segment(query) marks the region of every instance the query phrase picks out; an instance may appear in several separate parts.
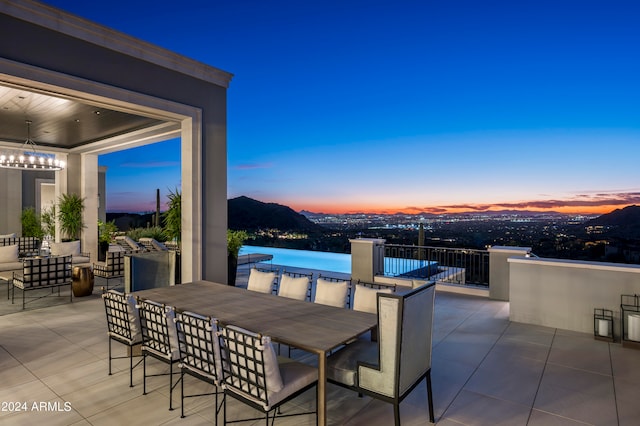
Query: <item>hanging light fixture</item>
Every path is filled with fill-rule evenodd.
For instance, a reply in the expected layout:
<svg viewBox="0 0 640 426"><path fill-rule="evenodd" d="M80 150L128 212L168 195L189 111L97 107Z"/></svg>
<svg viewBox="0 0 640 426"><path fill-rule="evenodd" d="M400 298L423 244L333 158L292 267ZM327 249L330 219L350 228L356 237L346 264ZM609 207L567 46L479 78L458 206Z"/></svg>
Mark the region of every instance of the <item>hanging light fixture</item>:
<svg viewBox="0 0 640 426"><path fill-rule="evenodd" d="M4 153L0 154L0 168L6 168L26 170L49 171L55 171L64 169L66 165L64 161L56 159L54 154L46 154L37 152L36 145L30 136L30 129L32 122L26 119L27 131L27 138L22 148L19 152L6 154Z"/></svg>

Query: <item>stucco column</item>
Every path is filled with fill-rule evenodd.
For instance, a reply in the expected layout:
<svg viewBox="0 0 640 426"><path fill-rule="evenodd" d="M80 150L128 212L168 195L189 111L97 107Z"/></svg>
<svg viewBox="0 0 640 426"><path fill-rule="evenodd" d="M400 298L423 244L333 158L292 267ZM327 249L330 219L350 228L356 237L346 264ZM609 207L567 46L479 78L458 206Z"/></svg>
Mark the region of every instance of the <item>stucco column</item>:
<svg viewBox="0 0 640 426"><path fill-rule="evenodd" d="M65 169L55 172L55 192L56 214L55 237L55 242L60 242L62 239L62 235L59 218L59 212L57 206L58 201L62 195L67 193L69 187L68 182L70 173L69 172L69 155L63 154L57 154L57 159L64 161L67 165ZM78 165L77 162L73 164Z"/></svg>
<svg viewBox="0 0 640 426"><path fill-rule="evenodd" d="M99 166L98 169L98 206L98 219L103 222L106 222L106 173L108 168L105 166Z"/></svg>
<svg viewBox="0 0 640 426"><path fill-rule="evenodd" d="M384 275L384 244L386 240L382 239L363 238L361 239L351 239L351 279L354 281L360 280L370 282L374 282L375 275Z"/></svg>
<svg viewBox="0 0 640 426"><path fill-rule="evenodd" d="M91 253L91 261L96 261L98 253L98 231L97 226L99 202L98 167L98 156L94 154L82 154L80 164L80 195L84 202L83 221L84 227L81 233L81 243L82 251Z"/></svg>
<svg viewBox="0 0 640 426"><path fill-rule="evenodd" d="M490 255L489 262L489 296L491 299L509 301L509 266L507 259L513 257L527 257L531 251L530 247L495 246L488 249Z"/></svg>
<svg viewBox="0 0 640 426"><path fill-rule="evenodd" d="M0 200L4 200L0 204L0 234L5 234L16 233L16 235L21 236L22 191L22 171L5 169L0 169Z"/></svg>

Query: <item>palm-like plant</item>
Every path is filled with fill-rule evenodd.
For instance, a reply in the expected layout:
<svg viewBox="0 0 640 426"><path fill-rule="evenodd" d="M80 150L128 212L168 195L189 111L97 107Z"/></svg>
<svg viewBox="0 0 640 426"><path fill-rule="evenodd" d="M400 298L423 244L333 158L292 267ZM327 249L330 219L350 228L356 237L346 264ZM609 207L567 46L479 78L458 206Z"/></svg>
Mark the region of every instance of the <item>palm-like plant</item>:
<svg viewBox="0 0 640 426"><path fill-rule="evenodd" d="M55 208L56 207L52 206L44 209L41 213L41 222L43 231L45 236L49 236L55 239L55 229L56 219Z"/></svg>
<svg viewBox="0 0 640 426"><path fill-rule="evenodd" d="M80 233L84 226L82 215L84 208L84 199L80 198L77 194L69 193L60 195L58 202L58 209L61 232L71 239L79 239Z"/></svg>
<svg viewBox="0 0 640 426"><path fill-rule="evenodd" d="M239 250L248 236L247 232L242 230L231 230L227 229L227 241L228 255L227 259L228 263L228 285L235 286L235 284L237 273L237 266Z"/></svg>
<svg viewBox="0 0 640 426"><path fill-rule="evenodd" d="M164 215L164 227L165 233L169 239L173 239L179 242L181 239L181 194L176 187L175 192L170 191L167 198L169 199L168 208Z"/></svg>
<svg viewBox="0 0 640 426"><path fill-rule="evenodd" d="M228 255L233 256L237 258L241 247L244 243L248 236L247 232L243 230L227 230L227 239Z"/></svg>

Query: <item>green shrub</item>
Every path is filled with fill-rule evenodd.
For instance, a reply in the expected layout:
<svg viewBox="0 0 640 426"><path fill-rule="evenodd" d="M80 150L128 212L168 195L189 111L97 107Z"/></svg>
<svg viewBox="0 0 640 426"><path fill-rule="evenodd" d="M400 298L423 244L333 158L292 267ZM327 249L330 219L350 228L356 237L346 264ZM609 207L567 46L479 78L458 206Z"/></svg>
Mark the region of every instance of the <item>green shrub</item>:
<svg viewBox="0 0 640 426"><path fill-rule="evenodd" d="M41 240L44 236L44 232L41 225L40 217L36 213L34 207L28 207L22 211L21 217L22 231L22 237L35 237Z"/></svg>
<svg viewBox="0 0 640 426"><path fill-rule="evenodd" d="M126 235L138 242L140 238L152 238L160 242L167 241L167 236L164 230L158 226L153 227L141 228L135 228L130 230L126 232Z"/></svg>
<svg viewBox="0 0 640 426"><path fill-rule="evenodd" d="M115 224L115 220L109 221L111 222L106 222L98 221L99 242L111 243L114 239L116 233L119 231L117 225Z"/></svg>

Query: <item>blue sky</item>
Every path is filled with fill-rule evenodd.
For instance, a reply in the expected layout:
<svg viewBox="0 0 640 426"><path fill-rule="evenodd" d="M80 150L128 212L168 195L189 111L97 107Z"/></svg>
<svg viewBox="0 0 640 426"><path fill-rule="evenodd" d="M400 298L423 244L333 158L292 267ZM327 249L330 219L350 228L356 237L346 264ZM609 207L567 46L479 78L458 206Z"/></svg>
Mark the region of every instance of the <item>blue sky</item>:
<svg viewBox="0 0 640 426"><path fill-rule="evenodd" d="M59 0L46 3L235 74L228 91L228 197L240 195L314 211L429 211L433 212L517 208L602 212L640 202L640 78L640 2L628 0L594 1L585 0L495 1L225 1L111 1L107 4ZM107 209L112 210L144 210L141 203L155 207L155 187L164 194L180 185L179 165L172 164L179 152L177 140L142 149L150 164L134 164L129 152L101 157L100 163L108 166ZM131 180L149 182L132 193Z"/></svg>

